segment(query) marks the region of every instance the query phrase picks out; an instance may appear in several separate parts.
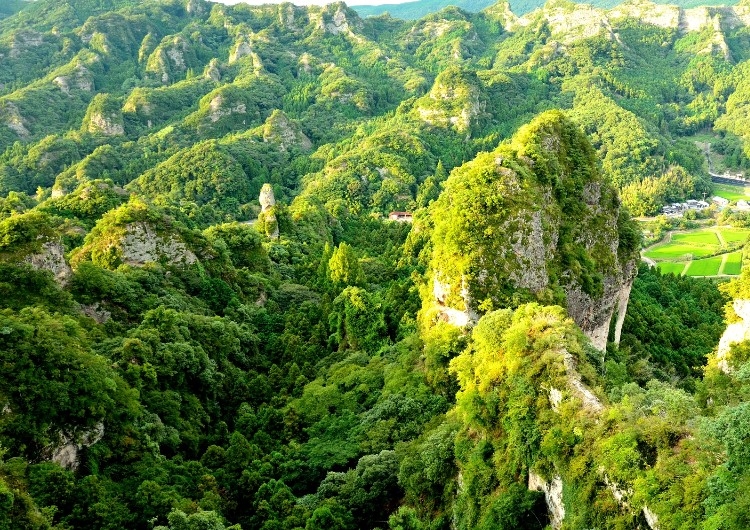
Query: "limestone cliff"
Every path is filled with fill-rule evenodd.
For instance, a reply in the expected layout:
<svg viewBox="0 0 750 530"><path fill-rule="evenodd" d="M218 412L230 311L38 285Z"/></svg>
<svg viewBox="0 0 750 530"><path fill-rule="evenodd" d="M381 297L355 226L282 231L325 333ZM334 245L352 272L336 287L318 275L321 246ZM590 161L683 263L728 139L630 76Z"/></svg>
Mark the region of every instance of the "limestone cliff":
<svg viewBox="0 0 750 530"><path fill-rule="evenodd" d="M303 150L310 150L312 147L312 143L308 137L303 133L298 123L293 121L281 110L274 110L265 123L263 129L263 138L264 142L278 143L280 149L284 151L291 148L295 148Z"/></svg>
<svg viewBox="0 0 750 530"><path fill-rule="evenodd" d="M275 210L276 210L276 202L274 192L270 184L267 183L262 186L259 197L259 200L262 210L257 222L267 236L273 239L279 238L279 228Z"/></svg>
<svg viewBox="0 0 750 530"><path fill-rule="evenodd" d="M738 317L737 321L729 323L719 342L717 355L718 367L726 373L730 372L729 358L732 346L750 339L750 300L744 299L735 299L732 303L732 312Z"/></svg>
<svg viewBox="0 0 750 530"><path fill-rule="evenodd" d="M104 435L104 424L100 422L92 428L86 431L72 434L58 433L59 438L59 442L54 446L47 448L51 460L63 467L76 472L80 464L79 452L85 447L90 447L100 441Z"/></svg>
<svg viewBox="0 0 750 530"><path fill-rule="evenodd" d="M108 136L118 136L124 134L124 124L122 112L122 105L118 98L106 93L100 93L95 96L91 103L90 103L83 121L83 126L84 130L94 133L99 133Z"/></svg>
<svg viewBox="0 0 750 530"><path fill-rule="evenodd" d="M59 238L45 241L38 252L29 255L23 260L39 270L46 270L52 273L59 283L64 285L68 282L72 275L72 271L70 266L65 259L65 251L61 240Z"/></svg>
<svg viewBox="0 0 750 530"><path fill-rule="evenodd" d="M0 243L0 261L18 264L27 264L38 270L45 270L51 272L57 282L63 285L67 283L72 275L72 270L65 257L65 251L62 241L62 234L64 230L60 225L59 219L55 219L41 212L32 211L7 218L0 222L0 231L14 236L5 238Z"/></svg>
<svg viewBox="0 0 750 530"><path fill-rule="evenodd" d="M468 133L481 117L486 108L486 101L483 99L476 74L465 71L457 67L452 67L445 70L438 75L429 93L417 102L417 112L419 117L429 124L441 127L453 128L460 133Z"/></svg>
<svg viewBox="0 0 750 530"><path fill-rule="evenodd" d="M637 262L637 241L629 236L629 223L621 213L616 192L605 181L598 167L593 149L582 132L559 112L547 112L520 130L512 140L490 153L484 153L453 172L441 196L430 209L435 228L432 235L433 253L430 272L433 289L426 304L435 316L459 325L471 324L481 314L494 308L514 306L526 300L562 304L598 350L605 349L612 318L617 315L614 338L618 339Z"/></svg>
<svg viewBox="0 0 750 530"><path fill-rule="evenodd" d="M102 217L84 240L84 245L76 250L71 258L74 268L82 261L91 261L102 267L113 269L123 264L134 266L142 266L149 263L183 266L195 263L199 260L198 253L207 252L207 246L202 238L178 226L168 217L138 201L134 201L112 210Z"/></svg>

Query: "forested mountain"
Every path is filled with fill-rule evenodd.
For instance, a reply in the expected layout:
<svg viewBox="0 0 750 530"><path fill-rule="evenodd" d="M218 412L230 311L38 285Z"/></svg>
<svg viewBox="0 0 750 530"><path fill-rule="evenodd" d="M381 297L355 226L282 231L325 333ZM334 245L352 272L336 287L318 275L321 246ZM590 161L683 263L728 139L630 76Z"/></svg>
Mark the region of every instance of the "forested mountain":
<svg viewBox="0 0 750 530"><path fill-rule="evenodd" d="M222 5L200 0L37 0L0 22L0 529L419 529L748 528L750 350L743 340L750 329L750 275L724 283L665 275L638 263L642 233L630 216L654 213L666 202L702 197L711 190L705 157L694 141L710 142L728 169L750 168L750 5L689 10L640 2L605 10L557 1L520 18L503 2L475 15L452 7L411 22L385 17L362 18L342 3L321 7Z"/></svg>
<svg viewBox="0 0 750 530"><path fill-rule="evenodd" d="M494 4L491 0L416 0L397 4L359 5L353 7L361 16L377 16L387 13L396 18L407 20L416 20L450 6L455 6L470 12L475 13ZM720 0L677 0L673 1L661 0L656 4L672 5L687 8L713 6L729 6L738 4L737 0L727 2ZM545 0L512 0L509 4L512 11L518 15L523 15L545 6ZM612 8L627 2L620 0L590 0L583 3L600 8Z"/></svg>
<svg viewBox="0 0 750 530"><path fill-rule="evenodd" d="M396 4L363 5L352 6L353 9L363 17L383 15L387 13L392 17L405 20L415 20L439 11L450 6L457 7L469 12L475 13L494 4L493 0L458 0L454 1L442 0L418 0Z"/></svg>

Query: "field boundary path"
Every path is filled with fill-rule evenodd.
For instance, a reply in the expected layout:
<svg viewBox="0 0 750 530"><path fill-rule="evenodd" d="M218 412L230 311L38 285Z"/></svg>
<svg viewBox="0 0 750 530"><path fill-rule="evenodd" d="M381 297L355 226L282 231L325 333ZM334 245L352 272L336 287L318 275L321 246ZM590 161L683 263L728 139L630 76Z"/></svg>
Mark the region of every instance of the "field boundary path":
<svg viewBox="0 0 750 530"><path fill-rule="evenodd" d="M728 246L726 241L723 236L721 232L722 231L715 227L714 231L716 234L719 240L722 247L727 248Z"/></svg>
<svg viewBox="0 0 750 530"><path fill-rule="evenodd" d="M718 276L720 276L724 275L724 269L729 257L730 253L728 252L722 255L722 261L719 268L718 272Z"/></svg>

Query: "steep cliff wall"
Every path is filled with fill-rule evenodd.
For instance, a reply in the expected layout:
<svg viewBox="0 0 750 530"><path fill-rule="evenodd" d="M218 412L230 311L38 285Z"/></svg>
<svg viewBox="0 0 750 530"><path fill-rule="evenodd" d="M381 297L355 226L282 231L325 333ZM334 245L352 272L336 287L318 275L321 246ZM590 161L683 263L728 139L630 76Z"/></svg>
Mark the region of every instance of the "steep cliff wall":
<svg viewBox="0 0 750 530"><path fill-rule="evenodd" d="M593 149L581 131L557 111L544 114L522 129L512 140L491 153L485 153L453 172L442 195L430 210L434 221L431 298L426 302L439 317L458 325L468 325L487 310L500 307L511 307L524 301L537 300L547 303L561 303L598 349L605 349L612 318L617 314L614 338L618 337L637 263L636 242L620 236L627 221L621 217L616 193L604 180L598 169Z"/></svg>
<svg viewBox="0 0 750 530"><path fill-rule="evenodd" d="M719 342L717 355L718 367L727 374L730 371L729 360L731 349L733 345L750 339L750 300L742 299L737 299L732 302L732 309L734 313L739 318L737 321L729 323Z"/></svg>

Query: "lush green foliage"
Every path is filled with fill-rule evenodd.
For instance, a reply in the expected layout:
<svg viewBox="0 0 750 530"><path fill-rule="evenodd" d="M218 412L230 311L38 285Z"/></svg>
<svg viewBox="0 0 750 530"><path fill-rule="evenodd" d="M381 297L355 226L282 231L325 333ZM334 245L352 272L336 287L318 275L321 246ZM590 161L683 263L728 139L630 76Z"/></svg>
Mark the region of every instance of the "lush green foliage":
<svg viewBox="0 0 750 530"><path fill-rule="evenodd" d="M642 269L635 281L620 346L597 352L561 306L571 285L582 299L602 297L615 270L626 283L641 236L620 202L637 214L708 191L705 156L692 140L712 143L716 168L747 168L747 28L727 24L714 31L679 31L612 17L596 35L552 23L580 8L557 2L523 26L512 25L504 3L477 15L453 7L408 24L388 17L362 19L341 3L323 7L220 5L198 0L37 0L0 23L0 529L218 530L544 528L550 521L542 492L529 490L529 480L561 485L568 528L644 528L644 507L659 515L660 529L747 528L748 344L734 345L723 367L711 353L724 326L721 310L730 297L750 299L750 271L720 291L715 284ZM436 316L432 272L440 268L452 275L445 303L460 307L466 290L478 305L475 327L458 327ZM535 262L544 266L544 286L518 290L513 282ZM744 244L744 230L721 230L726 247ZM409 211L414 224L386 220L391 211ZM541 257L524 254L532 235L543 249ZM746 214L726 214L721 218L738 226L749 223ZM654 237L675 226L660 218L653 226ZM725 38L730 57L708 45ZM272 190L277 204L256 200Z"/></svg>

